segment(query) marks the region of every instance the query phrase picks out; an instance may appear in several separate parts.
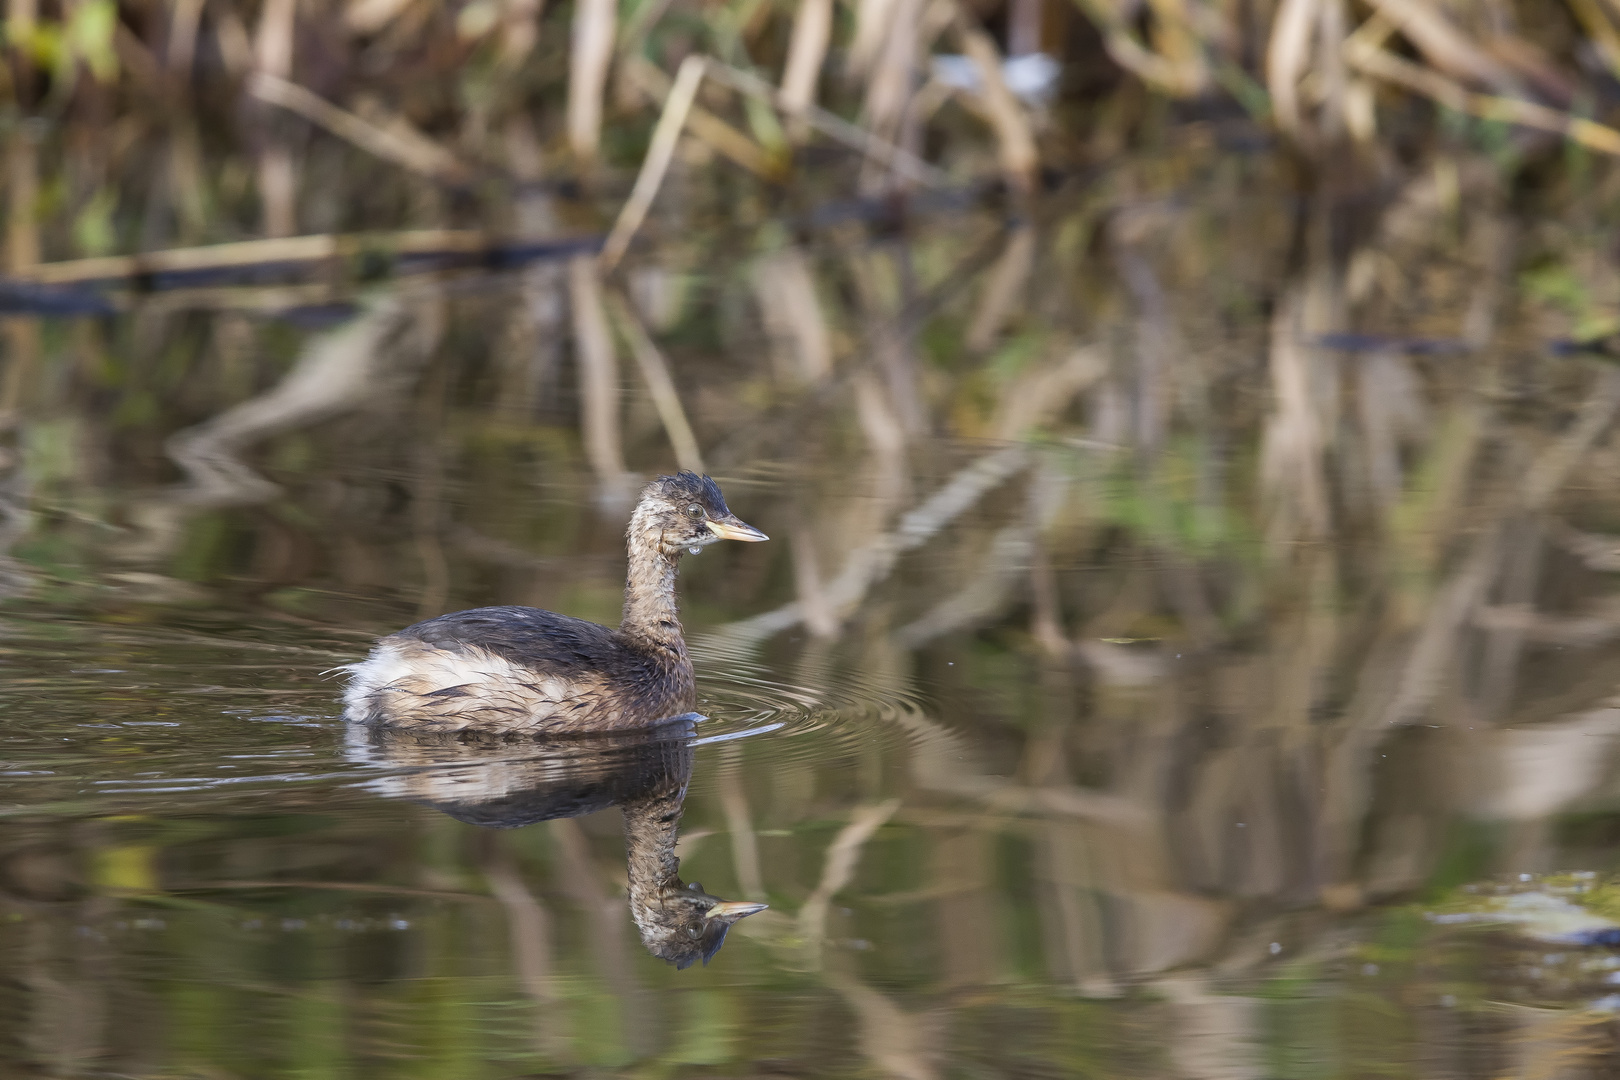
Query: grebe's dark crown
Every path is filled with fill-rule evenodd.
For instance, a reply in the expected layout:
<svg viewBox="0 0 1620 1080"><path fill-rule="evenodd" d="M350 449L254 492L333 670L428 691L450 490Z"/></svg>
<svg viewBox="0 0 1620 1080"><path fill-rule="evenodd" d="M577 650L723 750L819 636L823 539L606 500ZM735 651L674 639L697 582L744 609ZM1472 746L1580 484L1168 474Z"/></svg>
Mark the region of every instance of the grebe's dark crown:
<svg viewBox="0 0 1620 1080"><path fill-rule="evenodd" d="M701 504L712 518L721 518L728 516L730 512L719 487L713 479L706 475L700 476L690 471L682 471L673 476L659 476L649 483L642 497L656 496L672 501L691 500Z"/></svg>

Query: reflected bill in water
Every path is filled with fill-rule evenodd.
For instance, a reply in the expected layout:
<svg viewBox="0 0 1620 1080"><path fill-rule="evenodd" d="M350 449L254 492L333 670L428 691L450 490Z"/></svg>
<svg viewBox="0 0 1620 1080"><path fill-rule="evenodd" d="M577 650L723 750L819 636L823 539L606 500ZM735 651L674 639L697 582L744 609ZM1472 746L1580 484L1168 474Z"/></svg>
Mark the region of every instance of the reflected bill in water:
<svg viewBox="0 0 1620 1080"><path fill-rule="evenodd" d="M638 731L552 737L471 730L445 731L350 724L346 740L350 759L391 771L364 786L384 796L408 799L479 827L508 829L620 807L624 819L630 911L647 951L682 970L700 959L706 966L723 944L731 925L766 908L766 903L724 900L681 880L675 847L693 761L692 734L700 715L689 712Z"/></svg>

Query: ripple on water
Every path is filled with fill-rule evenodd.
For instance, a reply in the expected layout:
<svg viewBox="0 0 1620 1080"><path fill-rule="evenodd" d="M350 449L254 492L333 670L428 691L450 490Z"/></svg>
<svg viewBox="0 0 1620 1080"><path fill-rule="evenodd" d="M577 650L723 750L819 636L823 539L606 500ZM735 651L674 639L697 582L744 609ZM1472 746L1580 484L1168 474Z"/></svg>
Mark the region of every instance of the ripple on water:
<svg viewBox="0 0 1620 1080"><path fill-rule="evenodd" d="M699 674L699 709L710 719L699 728L700 740L713 743L756 733L771 740L773 756L809 763L849 758L857 753L901 748L915 739L915 724L893 722L920 716L925 710L922 694L884 674L870 671L834 671L831 666L804 662L791 681L758 660L750 648L710 636L690 646Z"/></svg>
<svg viewBox="0 0 1620 1080"><path fill-rule="evenodd" d="M315 679L316 669L330 666L331 650L185 630L54 624L49 638L30 638L26 625L12 620L5 625L7 722L0 736L0 817L60 808L80 812L89 804L110 812L211 799L268 788L308 790L310 785L366 786L380 768L346 750L336 681ZM791 677L758 660L752 648L712 637L693 644L703 720L693 736L693 746L769 741L772 755L807 763L842 760L873 749L897 748L915 736L922 707L918 693L879 673L843 671L802 658ZM267 652L280 654L276 663L257 663Z"/></svg>

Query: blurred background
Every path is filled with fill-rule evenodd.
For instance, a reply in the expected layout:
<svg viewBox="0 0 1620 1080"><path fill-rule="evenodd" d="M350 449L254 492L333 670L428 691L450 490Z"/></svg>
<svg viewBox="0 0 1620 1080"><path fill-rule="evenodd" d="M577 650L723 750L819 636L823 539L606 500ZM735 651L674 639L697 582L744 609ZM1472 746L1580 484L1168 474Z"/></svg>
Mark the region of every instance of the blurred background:
<svg viewBox="0 0 1620 1080"><path fill-rule="evenodd" d="M16 1077L632 1077L1607 1077L1616 1068L1620 835L1620 335L1620 3L1598 0L5 0L0 89L0 215L0 1072ZM623 592L623 526L639 483L680 466L714 474L737 514L774 538L686 559L681 589L702 701L679 850L683 876L724 897L769 901L708 965L677 971L641 950L629 915L619 810L498 831L454 818L406 759L346 740L332 669L413 619L486 603L526 603L613 623ZM529 782L472 762L474 795Z"/></svg>

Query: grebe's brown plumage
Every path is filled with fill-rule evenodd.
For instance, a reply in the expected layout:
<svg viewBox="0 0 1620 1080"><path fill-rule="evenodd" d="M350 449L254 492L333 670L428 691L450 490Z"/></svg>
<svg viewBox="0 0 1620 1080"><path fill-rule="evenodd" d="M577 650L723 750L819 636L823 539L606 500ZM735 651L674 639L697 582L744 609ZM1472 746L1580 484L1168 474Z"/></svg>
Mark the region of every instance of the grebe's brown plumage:
<svg viewBox="0 0 1620 1080"><path fill-rule="evenodd" d="M453 730L576 732L627 729L691 710L695 703L693 674L676 605L675 583L680 557L722 539L765 540L765 535L734 517L713 479L685 472L655 480L645 487L627 528L628 570L623 619L617 629L534 608L508 606L473 609L426 620L381 639L366 660L349 667L351 681L345 693L348 718L362 723Z"/></svg>

